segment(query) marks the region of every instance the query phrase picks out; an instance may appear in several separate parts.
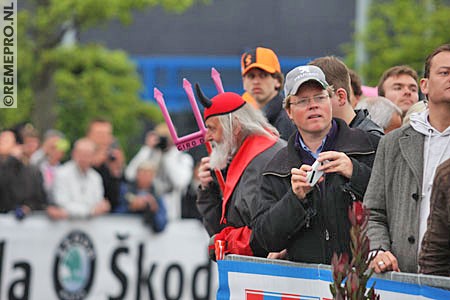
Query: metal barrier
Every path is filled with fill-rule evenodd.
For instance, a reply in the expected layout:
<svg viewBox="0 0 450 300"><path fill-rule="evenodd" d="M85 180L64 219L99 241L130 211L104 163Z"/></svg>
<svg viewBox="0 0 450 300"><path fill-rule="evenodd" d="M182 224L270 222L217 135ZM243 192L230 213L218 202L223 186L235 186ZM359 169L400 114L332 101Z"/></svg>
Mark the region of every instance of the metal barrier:
<svg viewBox="0 0 450 300"><path fill-rule="evenodd" d="M233 255L228 255L222 260L218 261L219 279L219 287L217 299L266 299L261 296L266 296L272 299L284 299L285 295L289 295L288 299L331 299L331 293L328 288L332 280L332 269L330 265L298 263L282 260L275 260L245 256ZM375 283L376 292L380 294L381 299L450 299L450 278L438 276L393 272L382 274L373 274L368 283L368 287Z"/></svg>

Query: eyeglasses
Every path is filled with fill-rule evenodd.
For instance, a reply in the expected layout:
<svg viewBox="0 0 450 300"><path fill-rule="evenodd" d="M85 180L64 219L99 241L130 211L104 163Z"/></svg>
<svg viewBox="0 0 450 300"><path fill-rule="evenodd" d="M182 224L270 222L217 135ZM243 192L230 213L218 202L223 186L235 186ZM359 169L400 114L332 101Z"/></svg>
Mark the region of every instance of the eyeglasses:
<svg viewBox="0 0 450 300"><path fill-rule="evenodd" d="M318 96L300 98L294 101L290 102L290 105L299 106L297 107L306 108L310 103L312 98L316 104L322 104L326 102L328 100L329 96L329 95L322 94L320 95L316 95Z"/></svg>

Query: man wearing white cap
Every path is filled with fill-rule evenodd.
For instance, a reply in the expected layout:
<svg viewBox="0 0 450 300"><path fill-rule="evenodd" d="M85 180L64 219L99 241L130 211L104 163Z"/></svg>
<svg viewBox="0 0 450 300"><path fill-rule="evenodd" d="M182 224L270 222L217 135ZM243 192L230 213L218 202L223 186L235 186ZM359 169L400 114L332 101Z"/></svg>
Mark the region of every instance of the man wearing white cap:
<svg viewBox="0 0 450 300"><path fill-rule="evenodd" d="M350 223L348 217L348 209L354 201L362 200L370 175L379 137L360 130L349 128L345 121L332 117L332 105L330 99L332 89L325 80L325 76L321 69L315 66L300 66L290 71L287 75L284 89L286 97L284 107L297 128L297 133L291 136L286 147L279 151L266 166L263 172L260 211L252 227L253 240L270 252L278 252L283 251L289 260L301 262L330 264L333 253L350 253ZM325 172L314 186L307 178L307 172L312 170L311 166L316 160L324 164L317 170Z"/></svg>

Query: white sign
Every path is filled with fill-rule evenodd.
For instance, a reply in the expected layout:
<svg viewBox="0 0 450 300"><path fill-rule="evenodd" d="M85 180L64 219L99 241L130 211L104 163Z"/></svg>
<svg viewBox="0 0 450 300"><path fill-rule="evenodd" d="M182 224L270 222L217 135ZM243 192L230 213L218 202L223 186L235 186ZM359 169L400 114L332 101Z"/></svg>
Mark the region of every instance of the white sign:
<svg viewBox="0 0 450 300"><path fill-rule="evenodd" d="M215 299L217 284L217 264L209 261L207 253L208 236L201 223L195 220L187 220L170 222L163 233L156 234L146 227L138 216L113 215L89 220L67 221L51 221L44 215L26 217L23 221L16 221L13 215L1 215L0 223L0 299L43 299L86 300L116 299Z"/></svg>

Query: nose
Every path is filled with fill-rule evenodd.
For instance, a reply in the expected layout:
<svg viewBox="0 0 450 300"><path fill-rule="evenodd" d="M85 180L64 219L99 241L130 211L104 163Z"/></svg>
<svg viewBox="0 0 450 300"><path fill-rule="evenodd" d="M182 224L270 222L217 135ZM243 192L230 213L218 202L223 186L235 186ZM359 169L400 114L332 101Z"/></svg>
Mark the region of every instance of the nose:
<svg viewBox="0 0 450 300"><path fill-rule="evenodd" d="M212 135L209 129L207 129L205 136L206 141L211 142L213 140Z"/></svg>
<svg viewBox="0 0 450 300"><path fill-rule="evenodd" d="M404 93L410 95L412 93L409 87L406 86L404 89Z"/></svg>

